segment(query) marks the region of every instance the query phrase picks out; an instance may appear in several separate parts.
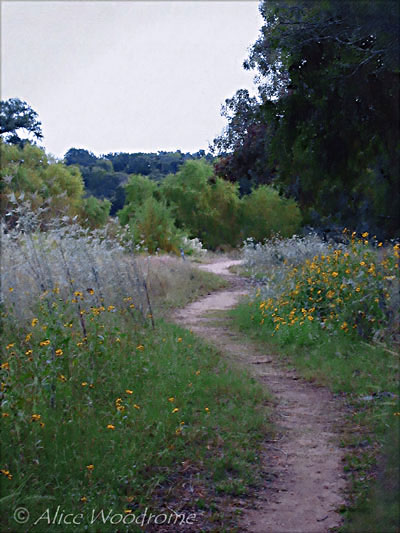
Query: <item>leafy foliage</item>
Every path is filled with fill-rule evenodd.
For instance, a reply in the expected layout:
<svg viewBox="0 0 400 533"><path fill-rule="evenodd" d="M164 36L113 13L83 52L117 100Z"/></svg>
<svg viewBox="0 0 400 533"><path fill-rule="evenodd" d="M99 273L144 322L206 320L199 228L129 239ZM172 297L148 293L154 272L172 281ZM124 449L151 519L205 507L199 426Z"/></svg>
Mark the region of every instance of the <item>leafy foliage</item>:
<svg viewBox="0 0 400 533"><path fill-rule="evenodd" d="M211 155L206 153L202 150L194 154L184 154L180 151L174 152L142 153L112 153L98 157L88 150L72 148L64 155L64 160L67 165L78 165L83 177L87 194L92 195L100 199L107 199L111 201L110 215L115 215L125 204L125 186L128 182L131 175L143 175L156 182L162 180L168 173L176 173L185 160L204 158L208 160L213 159Z"/></svg>
<svg viewBox="0 0 400 533"><path fill-rule="evenodd" d="M253 47L245 67L258 70L259 98L252 98L244 91L239 91L233 99L227 101L225 109L229 111L227 133L214 143L222 156L216 168L222 176L233 181L278 182L285 193L294 196L301 207L307 222L317 226L348 226L382 236L393 236L399 233L399 123L398 7L395 2L374 1L352 2L333 0L322 2L304 0L300 2L262 1L261 12L265 21L260 37Z"/></svg>
<svg viewBox="0 0 400 533"><path fill-rule="evenodd" d="M169 208L169 216L174 218L177 228L191 237L200 239L207 248L214 249L222 245L236 246L249 236L262 240L270 236L275 232L286 236L291 235L300 227L300 213L294 201L283 198L274 189L263 187L255 190L247 197L240 199L237 185L229 183L214 175L212 166L201 160L199 161L187 161L177 173L168 175L159 186L148 178L138 175L131 176L129 183L125 186L126 204L119 214L120 222L125 225L133 218L138 225L140 216L144 216L140 206L151 198L157 202L166 202ZM151 225L142 223L139 233L144 240L151 230ZM158 204L151 202L153 208ZM157 237L157 243L162 241Z"/></svg>
<svg viewBox="0 0 400 533"><path fill-rule="evenodd" d="M160 189L160 193L167 201L172 208L176 218L178 226L188 232L190 236L199 238L207 248L214 248L220 244L227 243L237 245L238 233L238 197L234 187L214 178L212 166L203 161L188 161L177 174L167 176Z"/></svg>
<svg viewBox="0 0 400 533"><path fill-rule="evenodd" d="M251 191L249 195L243 197L242 204L241 231L245 238L251 238L258 242L271 238L274 234L278 234L284 237L289 237L296 233L300 228L301 222L301 215L298 207L293 199L287 199L279 195L278 191L269 186L263 185Z"/></svg>
<svg viewBox="0 0 400 533"><path fill-rule="evenodd" d="M38 119L38 115L26 102L21 100L18 98L12 98L8 100L0 102L0 134L4 136L4 140L9 143L22 145L24 142L20 136L22 130L32 135L35 139L39 140L43 138L40 121Z"/></svg>
<svg viewBox="0 0 400 533"><path fill-rule="evenodd" d="M63 164L48 158L44 150L27 142L22 148L16 145L2 143L0 147L2 164L1 171L2 180L1 199L3 214L14 204L13 199L18 198L27 200L33 210L42 209L42 220L49 220L53 217L63 215L73 216L78 214L80 210L84 188L82 177L78 169L73 167L67 167Z"/></svg>
<svg viewBox="0 0 400 533"><path fill-rule="evenodd" d="M130 218L134 215L136 210L142 205L145 200L154 195L157 189L156 183L141 175L131 175L129 181L124 187L125 193L125 204L118 214L121 224L124 225L128 224Z"/></svg>
<svg viewBox="0 0 400 533"><path fill-rule="evenodd" d="M181 242L182 236L175 225L173 216L170 210L165 203L157 200L150 195L135 211L130 223L133 232L134 242L141 248L145 248L151 255L159 250L178 253Z"/></svg>
<svg viewBox="0 0 400 533"><path fill-rule="evenodd" d="M349 238L349 243L338 245L334 249L329 245L313 246L315 255L311 257L302 253L303 245L301 238L288 241L267 243L255 253L246 254L252 264L248 266L254 269L257 259L262 258L258 268L264 272L266 285L259 290L258 308L254 314L254 319L264 327L272 330L274 335L284 338L296 335L302 328L307 330L309 323L316 324L325 331L336 336L340 332L370 340L381 341L398 341L400 301L398 292L400 280L399 270L400 244L393 244L384 249L383 243L368 240L367 232L358 239L354 232ZM263 260L263 254L268 256L267 263ZM299 253L294 253L294 248L300 247Z"/></svg>
<svg viewBox="0 0 400 533"><path fill-rule="evenodd" d="M83 199L83 204L81 210L81 217L91 229L102 227L106 224L110 214L111 202L108 200L100 200L92 196Z"/></svg>

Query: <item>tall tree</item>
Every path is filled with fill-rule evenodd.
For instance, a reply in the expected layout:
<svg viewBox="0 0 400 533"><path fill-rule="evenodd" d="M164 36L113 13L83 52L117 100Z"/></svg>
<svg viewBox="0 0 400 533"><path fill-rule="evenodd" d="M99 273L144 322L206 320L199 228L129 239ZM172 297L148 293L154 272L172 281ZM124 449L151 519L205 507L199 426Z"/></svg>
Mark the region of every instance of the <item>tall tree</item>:
<svg viewBox="0 0 400 533"><path fill-rule="evenodd" d="M247 159L236 154L249 154L248 146L256 149L250 161L256 181L266 177L279 183L287 194L293 195L299 202L308 221L315 225L335 224L352 226L392 236L399 232L399 112L398 104L399 88L399 20L397 3L389 1L306 0L290 1L264 0L259 6L265 22L260 37L253 47L245 68L258 70L258 95L256 101L247 100L249 110L245 112L245 123L265 126L244 130L243 138L231 134L232 130L241 129L241 122L234 119L243 115L243 106L238 106L233 99L226 104L233 108L226 134L216 144L225 142L225 147L237 164L232 168L222 156L222 168L231 172L230 180L239 180L246 173L250 175ZM257 137L250 142L250 132Z"/></svg>

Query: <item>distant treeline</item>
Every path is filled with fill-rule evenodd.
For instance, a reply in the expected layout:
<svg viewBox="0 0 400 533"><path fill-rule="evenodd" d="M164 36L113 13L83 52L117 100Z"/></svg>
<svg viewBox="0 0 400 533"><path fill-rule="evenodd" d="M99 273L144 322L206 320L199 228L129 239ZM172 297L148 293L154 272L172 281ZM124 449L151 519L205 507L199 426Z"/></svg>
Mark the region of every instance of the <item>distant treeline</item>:
<svg viewBox="0 0 400 533"><path fill-rule="evenodd" d="M93 196L101 200L108 199L111 203L110 215L115 215L125 204L125 191L124 187L128 182L130 174L139 174L145 176L154 181L159 181L169 174L175 174L186 161L191 160L204 159L209 162L213 162L213 156L203 150L193 153L184 153L179 150L175 152L160 151L156 153L127 153L121 152L104 155L98 157L88 150L72 148L64 155L64 161L67 166L74 165L79 166L83 179L87 196Z"/></svg>

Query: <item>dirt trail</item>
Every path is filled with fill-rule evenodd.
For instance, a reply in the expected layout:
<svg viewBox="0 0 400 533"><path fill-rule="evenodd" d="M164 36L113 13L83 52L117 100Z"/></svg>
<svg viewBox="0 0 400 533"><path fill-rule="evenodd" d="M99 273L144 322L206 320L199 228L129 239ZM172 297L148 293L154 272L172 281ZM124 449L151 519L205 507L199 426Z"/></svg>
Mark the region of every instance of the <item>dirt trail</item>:
<svg viewBox="0 0 400 533"><path fill-rule="evenodd" d="M263 383L273 395L276 402L273 419L277 432L274 442L266 442L262 468L265 478L264 486L258 491L252 508L241 508L242 514L238 525L241 531L264 533L325 533L341 523L341 516L335 511L344 501L345 478L342 468L342 451L337 445L339 418L338 402L328 390L300 380L295 372L287 369L270 353L265 352L240 334L231 330L226 320L220 322L214 317L207 318L207 313L216 310L225 310L235 306L241 296L248 291L247 281L231 274L228 269L232 265L239 264L241 261L219 261L214 263L200 266L200 268L222 275L230 281L230 288L213 293L177 312L174 317L177 322L190 328L197 334L213 344L238 364L246 367Z"/></svg>

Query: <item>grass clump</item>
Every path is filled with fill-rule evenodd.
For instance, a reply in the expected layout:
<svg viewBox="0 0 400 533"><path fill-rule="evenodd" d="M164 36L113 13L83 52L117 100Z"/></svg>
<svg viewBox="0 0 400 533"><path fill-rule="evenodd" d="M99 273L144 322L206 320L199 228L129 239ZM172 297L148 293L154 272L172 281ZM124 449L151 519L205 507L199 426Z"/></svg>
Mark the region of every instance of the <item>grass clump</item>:
<svg viewBox="0 0 400 533"><path fill-rule="evenodd" d="M391 526L398 521L398 484L393 481L398 478L398 442L393 435L399 431L399 358L398 354L399 280L399 244L370 246L367 233L358 238L353 234L348 242L330 248L323 243L321 252L310 257L306 252L297 258L293 241L272 242L271 251L291 249L285 254L269 259L270 270L266 271L255 260L251 269L266 281L257 291L253 298L233 312L238 326L259 340L274 345L280 354L297 367L306 378L327 386L343 397L349 414L343 433L343 444L348 450L345 468L351 480L352 490L349 496L349 505L343 510L347 518L342 531L373 531L361 528L360 524L376 524L376 531L397 531ZM384 497L387 482L396 493L392 500ZM266 242L260 255L265 257L268 246Z"/></svg>

